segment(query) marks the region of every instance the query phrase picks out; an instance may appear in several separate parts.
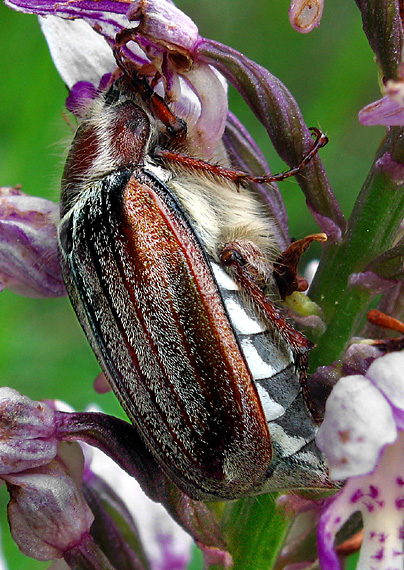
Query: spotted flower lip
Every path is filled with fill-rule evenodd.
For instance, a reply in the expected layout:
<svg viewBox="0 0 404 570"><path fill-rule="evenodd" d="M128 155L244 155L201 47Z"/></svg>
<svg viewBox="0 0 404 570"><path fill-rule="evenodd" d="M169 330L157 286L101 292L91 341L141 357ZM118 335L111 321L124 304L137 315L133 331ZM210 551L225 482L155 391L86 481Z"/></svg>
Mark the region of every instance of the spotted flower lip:
<svg viewBox="0 0 404 570"><path fill-rule="evenodd" d="M404 523L404 460L404 422L404 352L396 352L375 359L364 374L345 376L338 381L327 401L325 418L317 436L317 445L327 456L331 479L347 479L343 488L327 504L321 516L318 532L318 547L321 567L325 570L338 570L340 566L334 547L335 535L352 514L359 511L362 515L364 530L363 543L357 569L402 569L404 560L402 546Z"/></svg>

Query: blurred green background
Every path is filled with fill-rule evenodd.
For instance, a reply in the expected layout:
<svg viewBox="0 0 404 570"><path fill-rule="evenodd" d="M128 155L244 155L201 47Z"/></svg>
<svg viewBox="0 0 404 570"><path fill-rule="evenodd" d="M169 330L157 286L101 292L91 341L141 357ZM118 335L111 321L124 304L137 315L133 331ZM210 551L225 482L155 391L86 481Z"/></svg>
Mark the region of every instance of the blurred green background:
<svg viewBox="0 0 404 570"><path fill-rule="evenodd" d="M300 35L289 26L287 0L182 0L176 3L193 18L203 35L230 45L266 67L284 82L296 97L308 125L321 127L329 135L330 144L320 152L333 187L345 214L349 213L383 135L382 127L364 128L356 121L359 108L380 97L373 55L362 32L360 15L353 0L326 1L321 27L306 35ZM63 157L72 132L64 116L64 100L67 93L53 66L35 17L16 13L0 4L0 40L3 63L3 77L0 95L0 185L22 185L25 192L57 201ZM10 386L35 399L63 399L77 409L82 409L90 402L95 402L110 413L121 413L112 395L96 395L91 386L99 369L79 327L67 299L41 300L22 298L6 291L0 294L0 371L2 384ZM304 205L304 200L296 183L291 180L283 183L282 188L290 219L291 235L298 238L318 229ZM231 92L231 107L250 130L267 155L273 171L282 171L285 166L274 153L264 131L238 97ZM39 563L21 556L10 539L5 522L6 493L3 487L0 491L0 508L4 548L11 570L46 568L49 564Z"/></svg>

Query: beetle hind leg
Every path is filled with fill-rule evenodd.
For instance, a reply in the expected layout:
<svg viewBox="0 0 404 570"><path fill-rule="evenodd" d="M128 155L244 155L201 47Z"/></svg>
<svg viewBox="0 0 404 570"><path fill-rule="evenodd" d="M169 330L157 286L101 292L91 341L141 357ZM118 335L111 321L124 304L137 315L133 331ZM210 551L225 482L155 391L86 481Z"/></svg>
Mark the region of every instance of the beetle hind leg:
<svg viewBox="0 0 404 570"><path fill-rule="evenodd" d="M309 393L307 378L308 354L313 345L302 333L295 329L282 312L263 290L268 283L268 274L271 265L257 252L258 248L254 251L254 246L241 242L235 241L227 244L223 247L220 257L222 263L230 272L235 282L253 303L260 316L277 332L294 354L295 365L299 372L300 383L304 399L314 419L317 420L317 413Z"/></svg>

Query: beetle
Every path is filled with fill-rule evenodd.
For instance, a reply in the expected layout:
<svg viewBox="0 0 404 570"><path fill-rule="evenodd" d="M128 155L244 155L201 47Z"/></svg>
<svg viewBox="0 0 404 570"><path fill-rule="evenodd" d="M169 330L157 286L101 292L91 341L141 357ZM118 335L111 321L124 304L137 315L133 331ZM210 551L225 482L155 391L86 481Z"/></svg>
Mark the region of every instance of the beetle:
<svg viewBox="0 0 404 570"><path fill-rule="evenodd" d="M78 128L68 156L62 179L59 242L61 268L73 307L104 372L125 411L161 468L183 491L196 500L231 499L281 489L319 487L326 479L326 470L315 440L316 426L301 386L311 343L288 322L272 299L278 290L273 273L276 247L273 236L274 221L264 214L259 200L243 182L257 178L187 155L187 125L170 112L169 105L134 71L117 58L123 72L108 90L97 99ZM300 165L285 174L264 179L269 182L298 172L325 142L320 133L313 148Z"/></svg>

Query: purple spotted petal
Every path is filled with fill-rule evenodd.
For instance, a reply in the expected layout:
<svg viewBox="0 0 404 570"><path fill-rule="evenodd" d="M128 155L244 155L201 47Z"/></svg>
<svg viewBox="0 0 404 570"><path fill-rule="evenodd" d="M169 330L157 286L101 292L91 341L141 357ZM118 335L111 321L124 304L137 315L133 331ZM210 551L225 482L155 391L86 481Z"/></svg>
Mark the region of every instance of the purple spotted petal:
<svg viewBox="0 0 404 570"><path fill-rule="evenodd" d="M376 469L372 474L350 478L340 492L329 502L322 515L318 529L318 548L319 560L322 570L340 570L340 564L334 548L334 542L336 534L353 513L360 511L363 519L363 541L357 566L357 570L403 570L404 504L404 434L401 434L395 443L385 448Z"/></svg>
<svg viewBox="0 0 404 570"><path fill-rule="evenodd" d="M324 4L324 0L292 0L289 9L289 17L292 27L297 31L301 33L308 33L320 25Z"/></svg>
<svg viewBox="0 0 404 570"><path fill-rule="evenodd" d="M316 440L319 448L326 454L331 478L337 480L372 472L377 464L381 451L385 445L394 442L397 436L397 429L392 410L390 404L378 389L366 378L360 375L355 375L342 378L338 381L327 401L325 419L319 430Z"/></svg>
<svg viewBox="0 0 404 570"><path fill-rule="evenodd" d="M57 254L57 225L59 217L57 204L45 199L27 196L18 190L3 187L0 191L0 289L7 288L19 294L31 297L53 297L64 296L66 293L60 270Z"/></svg>

